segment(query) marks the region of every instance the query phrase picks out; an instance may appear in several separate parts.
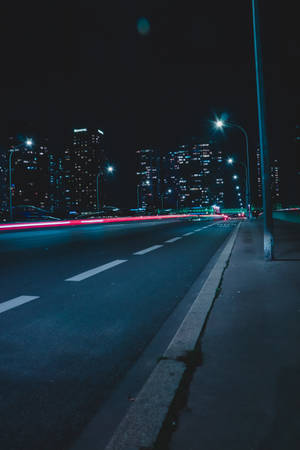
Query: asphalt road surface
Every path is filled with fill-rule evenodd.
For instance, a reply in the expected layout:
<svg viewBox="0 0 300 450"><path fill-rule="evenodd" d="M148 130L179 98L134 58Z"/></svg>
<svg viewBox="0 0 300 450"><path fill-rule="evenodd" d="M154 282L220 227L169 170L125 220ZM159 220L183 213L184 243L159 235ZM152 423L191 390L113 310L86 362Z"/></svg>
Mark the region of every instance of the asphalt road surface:
<svg viewBox="0 0 300 450"><path fill-rule="evenodd" d="M109 398L125 376L139 360L142 354L231 231L236 222L203 222L191 220L170 220L162 222L147 222L14 232L0 234L1 277L0 311L1 376L0 381L0 450L68 450L76 441L84 428Z"/></svg>

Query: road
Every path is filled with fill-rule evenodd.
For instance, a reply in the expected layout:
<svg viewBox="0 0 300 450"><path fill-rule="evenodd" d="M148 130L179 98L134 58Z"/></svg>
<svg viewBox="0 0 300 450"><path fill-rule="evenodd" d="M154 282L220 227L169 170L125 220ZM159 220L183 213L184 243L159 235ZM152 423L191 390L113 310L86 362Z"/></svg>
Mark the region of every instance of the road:
<svg viewBox="0 0 300 450"><path fill-rule="evenodd" d="M0 447L4 450L61 450L70 448L102 405L109 403L109 398L126 375L139 360L144 352L233 228L236 222L203 222L191 220L170 220L162 222L120 224L4 233L0 235L1 273L0 318L1 361L0 406Z"/></svg>

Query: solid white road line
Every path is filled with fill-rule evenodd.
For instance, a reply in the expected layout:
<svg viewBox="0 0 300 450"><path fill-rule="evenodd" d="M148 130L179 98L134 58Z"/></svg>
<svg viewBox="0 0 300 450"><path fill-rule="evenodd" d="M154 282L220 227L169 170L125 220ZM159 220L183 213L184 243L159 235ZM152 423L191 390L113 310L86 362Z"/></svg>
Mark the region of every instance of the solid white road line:
<svg viewBox="0 0 300 450"><path fill-rule="evenodd" d="M123 263L127 261L128 260L114 260L114 261L84 272L73 277L67 279L64 281L81 281L92 276L109 269Z"/></svg>
<svg viewBox="0 0 300 450"><path fill-rule="evenodd" d="M0 304L0 313L7 311L23 304L39 298L39 296L34 296L22 295L20 296L15 298L8 301L4 302Z"/></svg>
<svg viewBox="0 0 300 450"><path fill-rule="evenodd" d="M164 242L167 243L172 243L177 241L178 240L182 239L182 237L175 237L171 239L170 239Z"/></svg>
<svg viewBox="0 0 300 450"><path fill-rule="evenodd" d="M134 253L132 254L136 255L143 255L157 249L161 247L163 247L163 245L155 245L153 246L148 248Z"/></svg>
<svg viewBox="0 0 300 450"><path fill-rule="evenodd" d="M188 236L194 234L194 232L190 232L183 234L183 236Z"/></svg>

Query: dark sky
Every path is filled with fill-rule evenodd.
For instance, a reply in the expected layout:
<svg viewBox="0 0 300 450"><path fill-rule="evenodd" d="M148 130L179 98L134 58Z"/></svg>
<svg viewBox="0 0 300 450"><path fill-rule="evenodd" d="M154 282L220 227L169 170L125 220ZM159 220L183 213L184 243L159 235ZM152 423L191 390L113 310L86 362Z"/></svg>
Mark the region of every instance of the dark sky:
<svg viewBox="0 0 300 450"><path fill-rule="evenodd" d="M193 136L214 136L208 121L225 112L228 119L244 126L249 134L251 155L258 141L257 108L253 49L251 0L199 1L96 1L87 0L74 2L63 2L54 7L51 2L42 2L31 6L27 3L20 7L15 3L1 11L0 35L1 57L1 124L0 139L4 145L8 133L19 131L23 122L28 122L31 128L49 136L52 150L60 152L70 130L75 127L98 126L105 130L107 156L115 163L117 169L114 178L109 184L113 203L123 203L128 196L130 205L134 200L135 174L135 151L139 145L154 145L166 152ZM264 0L261 14L268 127L271 155L281 161L285 197L292 197L294 189L288 176L295 166L292 142L293 127L299 121L299 46L296 2L276 2ZM236 131L227 130L225 134L217 136L227 153L242 154L243 137ZM138 34L137 22L140 17L146 17L150 24L150 32L146 35Z"/></svg>

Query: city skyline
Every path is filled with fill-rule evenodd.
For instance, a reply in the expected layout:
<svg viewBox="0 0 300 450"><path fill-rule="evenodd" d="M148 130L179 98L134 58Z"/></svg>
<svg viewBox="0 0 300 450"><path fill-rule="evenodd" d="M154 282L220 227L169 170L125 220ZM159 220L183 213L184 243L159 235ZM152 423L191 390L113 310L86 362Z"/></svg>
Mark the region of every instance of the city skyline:
<svg viewBox="0 0 300 450"><path fill-rule="evenodd" d="M72 130L71 136L61 155L54 154L48 147L48 139L44 137L37 140L28 139L23 142L32 141L30 147L22 146L21 136L9 138L9 148L18 150L12 158L12 200L14 205L33 205L64 216L70 211L79 212L100 210L105 204L114 204L110 190L118 178L118 172L108 189L106 172L110 159L105 150L104 131L99 128L78 128ZM214 203L220 207L245 207L245 173L240 161L225 154L218 140L208 140L192 137L188 143L179 145L166 155L158 148L141 148L136 151L137 159L137 170L135 179L136 185L136 199L130 199L130 208L139 207L157 210L167 208L179 209L186 207L210 208ZM262 197L259 147L257 147L255 169L252 176L252 207L262 207ZM1 175L1 209L8 210L8 154L2 153ZM281 204L280 191L281 193L279 160L271 160L272 199L275 206ZM120 199L115 206L124 207Z"/></svg>

